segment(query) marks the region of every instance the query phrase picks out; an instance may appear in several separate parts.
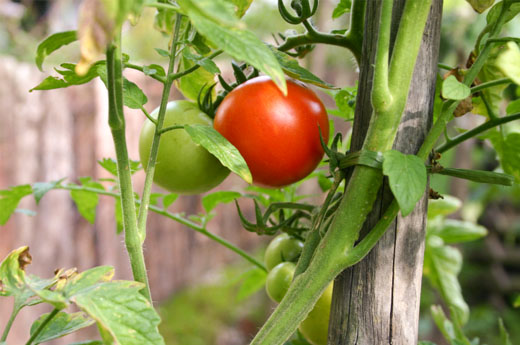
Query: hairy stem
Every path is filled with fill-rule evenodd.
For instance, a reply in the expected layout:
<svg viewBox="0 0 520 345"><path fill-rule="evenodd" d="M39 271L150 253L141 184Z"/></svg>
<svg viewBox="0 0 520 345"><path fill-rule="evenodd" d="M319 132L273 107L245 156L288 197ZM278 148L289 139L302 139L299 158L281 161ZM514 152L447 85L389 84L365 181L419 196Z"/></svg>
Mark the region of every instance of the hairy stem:
<svg viewBox="0 0 520 345"><path fill-rule="evenodd" d="M109 97L109 117L108 121L111 129L116 155L119 187L121 192L121 197L123 220L123 225L125 232L125 243L129 257L134 279L146 285L140 292L151 302L151 297L142 247L138 231L134 196L125 133L125 121L123 111L123 84L121 50L121 38L119 33L107 49L107 85Z"/></svg>
<svg viewBox="0 0 520 345"><path fill-rule="evenodd" d="M12 312L6 325L2 334L2 337L0 338L0 342L2 342L6 341L8 335L13 323L21 308L16 305L16 303L14 304Z"/></svg>
<svg viewBox="0 0 520 345"><path fill-rule="evenodd" d="M142 196L142 201L139 209L138 228L141 243L143 243L146 237L146 225L152 185L156 162L158 153L162 127L164 122L168 100L173 81L171 77L174 69L178 37L182 16L177 12L176 18L172 44L171 43L170 57L166 81L165 81L163 89L159 111L155 124L155 131L150 151L150 154L148 162Z"/></svg>

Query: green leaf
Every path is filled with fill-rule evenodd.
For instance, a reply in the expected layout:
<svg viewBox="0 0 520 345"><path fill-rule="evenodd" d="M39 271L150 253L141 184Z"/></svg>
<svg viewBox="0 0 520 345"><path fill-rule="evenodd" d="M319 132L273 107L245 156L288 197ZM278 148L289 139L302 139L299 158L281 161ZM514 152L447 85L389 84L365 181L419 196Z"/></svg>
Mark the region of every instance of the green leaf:
<svg viewBox="0 0 520 345"><path fill-rule="evenodd" d="M148 102L148 100L146 96L140 88L134 83L124 78L123 89L123 99L124 105L130 108L135 109L141 109L142 106Z"/></svg>
<svg viewBox="0 0 520 345"><path fill-rule="evenodd" d="M26 196L32 193L32 187L29 185L22 185L13 187L7 190L0 190L0 225L5 225L9 219L11 215L16 209L21 199Z"/></svg>
<svg viewBox="0 0 520 345"><path fill-rule="evenodd" d="M333 11L332 16L333 19L336 19L346 13L349 13L351 9L351 0L340 0L340 1L336 7Z"/></svg>
<svg viewBox="0 0 520 345"><path fill-rule="evenodd" d="M400 207L402 215L405 216L412 212L416 204L425 193L427 181L427 172L424 163L419 157L412 155L407 155L395 150L391 150L384 153L383 172L389 179L390 188Z"/></svg>
<svg viewBox="0 0 520 345"><path fill-rule="evenodd" d="M515 177L516 181L520 183L520 150L517 149L520 147L520 132L512 132L504 136L500 131L494 129L493 131L489 131L484 137L490 140L498 156L498 158L505 173L509 174Z"/></svg>
<svg viewBox="0 0 520 345"><path fill-rule="evenodd" d="M75 203L77 207L80 214L88 221L92 224L94 223L96 215L96 208L99 201L98 194L94 192L83 190L76 190L74 189L70 191L71 197ZM89 187L104 190L103 186L99 183L92 181L90 177L80 178L81 185L85 187Z"/></svg>
<svg viewBox="0 0 520 345"><path fill-rule="evenodd" d="M163 77L166 76L166 73L163 67L159 65L155 64L149 64L151 65L143 66L143 73L146 75L152 76L154 75Z"/></svg>
<svg viewBox="0 0 520 345"><path fill-rule="evenodd" d="M499 318L499 325L500 341L500 345L513 345L510 339L510 337L504 325L502 318Z"/></svg>
<svg viewBox="0 0 520 345"><path fill-rule="evenodd" d="M232 191L219 191L207 195L202 198L202 204L206 212L208 213L215 208L218 204L223 203L228 203L240 197L241 195L240 193Z"/></svg>
<svg viewBox="0 0 520 345"><path fill-rule="evenodd" d="M87 341L75 342L68 345L104 345L104 343L102 341L98 340L85 340Z"/></svg>
<svg viewBox="0 0 520 345"><path fill-rule="evenodd" d="M12 251L0 264L0 296L15 296L16 299L20 300L24 300L35 294L27 289L25 282L25 266L31 263L32 259L27 246L24 246Z"/></svg>
<svg viewBox="0 0 520 345"><path fill-rule="evenodd" d="M520 307L520 294L518 294L515 298L513 302L513 307L518 308Z"/></svg>
<svg viewBox="0 0 520 345"><path fill-rule="evenodd" d="M231 1L235 6L235 12L237 17L240 18L244 15L250 6L253 1L254 0L231 0Z"/></svg>
<svg viewBox="0 0 520 345"><path fill-rule="evenodd" d="M466 323L469 317L469 308L463 298L461 288L457 278L462 266L462 256L458 250L450 246L445 246L440 238L434 235L430 235L426 243L424 263L424 274L439 291L443 299L447 305L453 308L454 312L453 317L457 318L458 324L462 325Z"/></svg>
<svg viewBox="0 0 520 345"><path fill-rule="evenodd" d="M157 13L154 20L154 28L166 36L170 36L172 33L176 17L176 12L172 10L168 9L158 8ZM169 4L168 0L157 0L158 3L162 3Z"/></svg>
<svg viewBox="0 0 520 345"><path fill-rule="evenodd" d="M107 282L111 280L114 274L114 268L110 266L98 266L74 275L73 275L67 280L65 284L55 290L61 293L67 298L71 298L77 294L89 289L93 286L99 283L103 282Z"/></svg>
<svg viewBox="0 0 520 345"><path fill-rule="evenodd" d="M515 84L520 85L520 49L515 42L508 42L505 47L497 58L496 63L499 68L505 76L509 77Z"/></svg>
<svg viewBox="0 0 520 345"><path fill-rule="evenodd" d="M83 312L79 312L70 314L63 312L58 312L38 335L34 341L35 344L39 344L45 342L65 336L78 330L89 326L93 324L94 320L87 318ZM32 324L30 331L31 336L34 333L49 314L42 314L41 317Z"/></svg>
<svg viewBox="0 0 520 345"><path fill-rule="evenodd" d="M443 81L441 93L445 99L462 100L470 96L471 92L470 88L466 85L458 81L456 77L451 75Z"/></svg>
<svg viewBox="0 0 520 345"><path fill-rule="evenodd" d="M513 101L507 105L506 111L507 115L511 115L513 114L520 113L520 99L516 99L518 100Z"/></svg>
<svg viewBox="0 0 520 345"><path fill-rule="evenodd" d="M163 57L168 58L170 57L170 52L166 50L158 48L154 48L159 55Z"/></svg>
<svg viewBox="0 0 520 345"><path fill-rule="evenodd" d="M184 128L191 137L194 142L201 145L212 154L219 159L220 162L247 182L252 184L252 177L248 167L245 161L236 148L211 126L201 125L185 125Z"/></svg>
<svg viewBox="0 0 520 345"><path fill-rule="evenodd" d="M61 180L60 181L44 182L37 182L32 185L32 189L35 200L38 205L40 201L47 192L54 189L55 188L60 184Z"/></svg>
<svg viewBox="0 0 520 345"><path fill-rule="evenodd" d="M178 197L178 194L172 193L163 197L163 208L166 209L176 201Z"/></svg>
<svg viewBox="0 0 520 345"><path fill-rule="evenodd" d="M487 23L488 23L487 27L491 27L496 22L500 15L504 1L500 1L493 6L489 11L486 17ZM506 23L513 19L520 11L520 3L510 3L509 7L504 15L505 21L504 23Z"/></svg>
<svg viewBox="0 0 520 345"><path fill-rule="evenodd" d="M114 214L116 222L116 234L119 234L123 232L124 228L122 210L122 205L121 198L119 197L115 197L117 198L114 198L115 203L114 206Z"/></svg>
<svg viewBox="0 0 520 345"><path fill-rule="evenodd" d="M435 323L443 335L445 339L449 341L453 344L453 340L456 338L453 324L446 316L443 311L441 307L436 305L431 306L431 311L432 317Z"/></svg>
<svg viewBox="0 0 520 345"><path fill-rule="evenodd" d="M453 243L457 243L473 241L483 237L487 235L487 231L485 227L476 224L471 222L451 219L446 219L443 223L441 228L435 231L435 235L439 236L446 244Z"/></svg>
<svg viewBox="0 0 520 345"><path fill-rule="evenodd" d="M84 84L90 81L99 75L98 72L98 67L102 65L103 69L105 65L105 61L99 61L92 65L86 74L79 76L75 71L75 64L67 63L61 64L62 69L55 69L62 77L58 77L50 76L44 79L40 84L33 88L29 90L31 92L35 90L49 90L53 89L64 88L75 85L79 85Z"/></svg>
<svg viewBox="0 0 520 345"><path fill-rule="evenodd" d="M221 72L217 65L210 59L206 58L207 57L197 55L191 52L190 49L186 48L183 51L183 56L187 59L200 66L212 74L217 74L221 73Z"/></svg>
<svg viewBox="0 0 520 345"><path fill-rule="evenodd" d="M145 344L154 345L163 345L164 341L158 331L158 326L160 319L153 307L139 291L143 288L143 284L125 281L110 282L100 283L75 295L73 299L79 308L85 312L91 317L96 320L100 327L108 332L118 344L133 345L141 345Z"/></svg>
<svg viewBox="0 0 520 345"><path fill-rule="evenodd" d="M35 59L35 62L39 70L42 71L43 62L47 56L61 47L69 44L77 40L77 35L76 31L67 31L53 34L40 43L38 46Z"/></svg>
<svg viewBox="0 0 520 345"><path fill-rule="evenodd" d="M339 91L335 94L334 99L339 111L338 115L347 120L351 120L354 118L355 104L356 99L357 95L357 86L355 87L350 87L344 88Z"/></svg>
<svg viewBox="0 0 520 345"><path fill-rule="evenodd" d="M285 53L278 50L271 46L272 51L279 63L284 72L289 76L293 78L301 81L308 84L312 84L322 88L329 89L335 88L335 86L328 83L322 80L311 72L303 67L299 65L298 60Z"/></svg>
<svg viewBox="0 0 520 345"><path fill-rule="evenodd" d="M209 86L214 83L214 75L203 68L199 68L193 72L186 75L175 81L176 85L185 97L192 100L197 100L201 89ZM183 55L180 60L179 71L184 71L196 65L197 64L187 58ZM212 61L207 59L205 60Z"/></svg>
<svg viewBox="0 0 520 345"><path fill-rule="evenodd" d="M189 17L193 25L201 35L205 36L209 40L215 45L229 54L237 60L244 61L271 77L284 94L286 95L287 89L282 69L271 50L257 37L251 32L245 29L243 23L236 21L230 20L229 12L226 8L225 3L221 0L217 1L213 0L180 0L178 2L182 9Z"/></svg>
<svg viewBox="0 0 520 345"><path fill-rule="evenodd" d="M242 281L237 294L237 302L243 301L245 299L249 297L261 289L264 285L267 277L267 273L263 270L259 268L255 268L246 272L242 277Z"/></svg>
<svg viewBox="0 0 520 345"><path fill-rule="evenodd" d="M445 216L453 213L457 211L462 205L461 200L455 197L448 195L443 195L443 199L429 200L428 205L428 219L432 219L438 216Z"/></svg>
<svg viewBox="0 0 520 345"><path fill-rule="evenodd" d="M485 11L494 4L495 0L466 0L473 8L476 12L481 13L482 13Z"/></svg>

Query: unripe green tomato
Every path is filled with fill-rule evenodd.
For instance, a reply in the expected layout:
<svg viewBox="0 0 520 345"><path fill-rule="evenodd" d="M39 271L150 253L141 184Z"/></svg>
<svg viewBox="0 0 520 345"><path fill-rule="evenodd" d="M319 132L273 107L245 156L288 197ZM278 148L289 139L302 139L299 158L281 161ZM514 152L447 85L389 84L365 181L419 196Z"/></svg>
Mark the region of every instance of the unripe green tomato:
<svg viewBox="0 0 520 345"><path fill-rule="evenodd" d="M230 171L220 163L218 159L201 146L193 142L189 134L183 129L175 129L162 134L159 147L155 169L154 182L160 186L174 193L189 194L203 193L220 184L228 175ZM179 100L168 103L164 120L163 129L174 125L197 124L212 126L212 120L193 103L188 101ZM139 142L139 152L142 165L146 170L148 163L155 130L155 126L148 118L142 126ZM153 118L157 118L159 112L158 108L150 114Z"/></svg>
<svg viewBox="0 0 520 345"><path fill-rule="evenodd" d="M300 324L299 329L300 333L313 345L327 345L328 329L329 319L333 288L333 283L330 283L316 303L314 307L305 320Z"/></svg>
<svg viewBox="0 0 520 345"><path fill-rule="evenodd" d="M290 286L293 278L296 266L293 262L282 262L274 267L267 275L266 284L266 291L269 297L274 301L278 303L282 300Z"/></svg>
<svg viewBox="0 0 520 345"><path fill-rule="evenodd" d="M277 265L282 262L296 262L301 254L304 244L303 242L297 239L292 237L286 233L282 233L274 238L270 243L267 248L264 257L265 264L267 269L270 270L274 268Z"/></svg>

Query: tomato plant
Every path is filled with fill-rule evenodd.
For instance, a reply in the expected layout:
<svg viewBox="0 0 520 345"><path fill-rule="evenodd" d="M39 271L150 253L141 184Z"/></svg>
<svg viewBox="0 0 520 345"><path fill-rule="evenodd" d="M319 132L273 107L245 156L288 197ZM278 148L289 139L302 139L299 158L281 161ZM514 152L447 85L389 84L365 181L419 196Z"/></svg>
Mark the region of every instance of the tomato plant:
<svg viewBox="0 0 520 345"><path fill-rule="evenodd" d="M172 192L186 194L193 194L205 192L220 184L228 175L230 171L221 164L218 159L201 146L194 143L188 133L183 128L167 131L162 136L159 147L154 176L154 182L160 186ZM211 125L211 119L193 103L188 101L173 101L168 103L164 121L164 128L175 125L196 124ZM148 164L152 142L155 131L155 126L148 118L142 126L139 142L139 151L142 165L146 168ZM150 114L153 118L157 117L159 108Z"/></svg>
<svg viewBox="0 0 520 345"><path fill-rule="evenodd" d="M322 157L324 152L320 142L320 130L324 139L328 140L329 130L328 117L324 106L314 92L301 84L291 81L287 81L287 97L282 93L272 80L264 76L252 79L242 84L228 94L224 99L217 110L214 122L214 128L233 144L239 151L244 158L251 171L254 184L271 187L279 187L291 184L303 178L315 169Z"/></svg>

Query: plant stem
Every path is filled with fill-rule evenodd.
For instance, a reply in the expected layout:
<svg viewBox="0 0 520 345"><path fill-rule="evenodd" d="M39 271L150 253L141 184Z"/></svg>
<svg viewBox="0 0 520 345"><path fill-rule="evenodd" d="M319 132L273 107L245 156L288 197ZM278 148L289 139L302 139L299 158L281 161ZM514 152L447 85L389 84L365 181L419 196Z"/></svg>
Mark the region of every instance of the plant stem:
<svg viewBox="0 0 520 345"><path fill-rule="evenodd" d="M199 65L195 65L193 66L180 72L175 73L168 76L168 78L172 81L176 80L186 75L191 73L196 70L201 66ZM205 58L212 59L223 53L223 51L221 50L217 50Z"/></svg>
<svg viewBox="0 0 520 345"><path fill-rule="evenodd" d="M372 102L375 114L380 113L390 107L392 102L392 95L389 88L389 80L388 76L389 66L390 29L391 25L393 1L391 0L383 0L380 17L380 32L378 38L375 61L373 86L372 95Z"/></svg>
<svg viewBox="0 0 520 345"><path fill-rule="evenodd" d="M121 50L121 35L119 32L115 37L113 43L109 44L107 51L107 85L109 97L109 117L108 121L111 129L116 155L119 186L121 193L121 197L123 220L123 225L125 232L125 243L129 257L134 279L146 285L140 292L151 302L151 297L143 252L138 231L134 197L125 133L125 120L123 110L123 84Z"/></svg>
<svg viewBox="0 0 520 345"><path fill-rule="evenodd" d="M345 36L347 41L350 41L351 48L350 49L359 65L362 53L362 45L364 30L365 19L365 15L367 0L353 0L352 3L350 19L350 27Z"/></svg>
<svg viewBox="0 0 520 345"><path fill-rule="evenodd" d="M438 64L438 68L448 70L452 70L455 68L453 67L443 63L438 63L437 66Z"/></svg>
<svg viewBox="0 0 520 345"><path fill-rule="evenodd" d="M262 270L266 270L264 265L244 251L223 238L206 230L205 228L177 214L171 213L166 210L150 204L149 210L153 212L171 219L195 231L200 233L209 238L221 244L242 257ZM72 190L78 190L85 191L116 198L120 198L120 194L118 193L95 188L75 185L57 185L55 189ZM136 204L140 205L141 201L139 200L135 200Z"/></svg>
<svg viewBox="0 0 520 345"><path fill-rule="evenodd" d="M28 340L25 345L31 345L32 343L41 332L47 325L57 314L60 310L56 308L52 310L52 311L45 319L35 331Z"/></svg>
<svg viewBox="0 0 520 345"><path fill-rule="evenodd" d="M436 122L430 130L417 154L421 159L426 160L429 154L434 147L438 139L442 134L448 123L453 118L453 113L457 106L461 102L449 101L444 104L443 109ZM471 85L486 61L492 49L492 44L487 44L487 40L484 48L477 57L475 61L464 77L463 83L468 86ZM496 38L500 33L505 21L505 13L507 12L508 6L502 6L502 9L496 22L490 33L488 40ZM450 144L450 141L445 144Z"/></svg>
<svg viewBox="0 0 520 345"><path fill-rule="evenodd" d="M127 69L128 68L140 71L144 73L144 69L143 66L141 66L129 63L125 63L124 65ZM166 81L167 80L163 77L156 74L149 74L150 77L164 84Z"/></svg>
<svg viewBox="0 0 520 345"><path fill-rule="evenodd" d="M471 88L471 94L473 94L484 89L504 84L507 84L512 83L511 79L507 78L500 78L502 79L498 79L483 83L475 86Z"/></svg>
<svg viewBox="0 0 520 345"><path fill-rule="evenodd" d="M16 302L14 306L13 305L13 310L7 323L4 329L0 342L2 342L6 341L8 335L13 323L21 308L16 305Z"/></svg>
<svg viewBox="0 0 520 345"><path fill-rule="evenodd" d="M455 137L450 139L450 141L443 144L435 149L436 152L442 153L447 151L460 143L478 135L490 129L503 124L516 120L520 120L520 113L516 113L503 117L498 117L488 121L474 128Z"/></svg>
<svg viewBox="0 0 520 345"><path fill-rule="evenodd" d="M141 244L143 243L146 237L146 225L152 185L156 162L158 153L162 127L164 122L169 95L173 81L171 77L174 69L177 45L179 34L180 26L182 19L182 15L177 12L176 17L175 26L173 36L173 40L171 44L170 57L167 75L167 78L164 84L159 111L155 125L155 131L150 151L150 154L148 162L142 196L142 201L139 209L138 228Z"/></svg>

